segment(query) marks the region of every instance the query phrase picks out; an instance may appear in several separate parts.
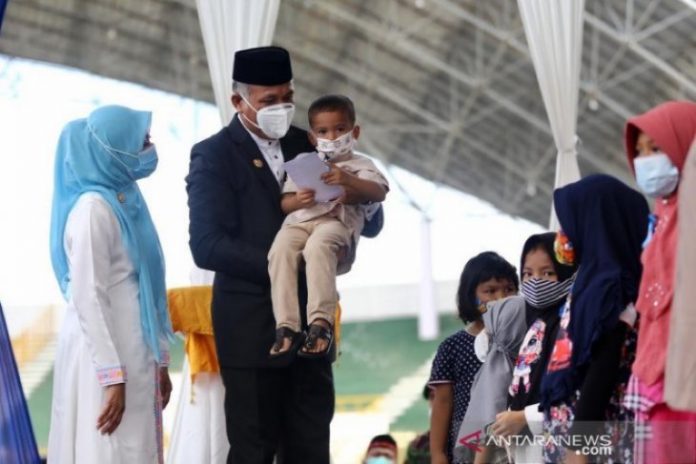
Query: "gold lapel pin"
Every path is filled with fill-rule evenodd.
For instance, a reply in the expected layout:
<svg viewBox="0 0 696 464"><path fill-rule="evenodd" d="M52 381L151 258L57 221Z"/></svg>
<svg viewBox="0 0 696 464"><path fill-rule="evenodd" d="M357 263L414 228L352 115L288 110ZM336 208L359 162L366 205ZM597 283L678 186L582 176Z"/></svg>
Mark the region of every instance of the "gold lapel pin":
<svg viewBox="0 0 696 464"><path fill-rule="evenodd" d="M125 203L126 201L126 197L124 193L121 192L117 194L117 198L120 203Z"/></svg>
<svg viewBox="0 0 696 464"><path fill-rule="evenodd" d="M254 159L253 162L254 166L258 168L262 168L264 165L262 160L260 159Z"/></svg>

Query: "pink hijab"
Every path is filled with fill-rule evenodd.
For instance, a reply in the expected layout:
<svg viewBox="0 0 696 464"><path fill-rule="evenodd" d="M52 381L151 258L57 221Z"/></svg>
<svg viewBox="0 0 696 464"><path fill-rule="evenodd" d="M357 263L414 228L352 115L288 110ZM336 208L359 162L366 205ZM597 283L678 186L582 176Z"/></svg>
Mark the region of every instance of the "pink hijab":
<svg viewBox="0 0 696 464"><path fill-rule="evenodd" d="M676 191L668 197L656 200L655 211L657 222L652 239L642 253L643 273L636 307L641 316L636 359L633 365L633 373L646 385L651 385L662 379L665 369L670 315L675 277L676 248L678 237L677 227L678 221L677 196ZM660 105L641 115L629 119L626 126L625 135L626 151L631 169L634 170L633 161L636 154L636 142L641 131L646 133L671 160L681 173L690 146L696 135L696 103L681 101L672 101Z"/></svg>

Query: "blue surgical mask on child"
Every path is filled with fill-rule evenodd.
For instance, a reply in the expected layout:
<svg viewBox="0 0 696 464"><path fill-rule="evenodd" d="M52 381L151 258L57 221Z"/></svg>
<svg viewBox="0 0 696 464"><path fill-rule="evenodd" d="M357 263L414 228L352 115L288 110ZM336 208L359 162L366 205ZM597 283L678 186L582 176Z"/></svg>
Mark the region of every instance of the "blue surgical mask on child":
<svg viewBox="0 0 696 464"><path fill-rule="evenodd" d="M373 457L369 457L365 460L365 464L395 464L393 460L391 458L384 456L377 456Z"/></svg>
<svg viewBox="0 0 696 464"><path fill-rule="evenodd" d="M653 198L658 198L667 196L676 190L679 180L679 173L678 168L674 165L666 154L660 152L653 155L637 158L633 161L636 175L636 180L639 187L645 194Z"/></svg>

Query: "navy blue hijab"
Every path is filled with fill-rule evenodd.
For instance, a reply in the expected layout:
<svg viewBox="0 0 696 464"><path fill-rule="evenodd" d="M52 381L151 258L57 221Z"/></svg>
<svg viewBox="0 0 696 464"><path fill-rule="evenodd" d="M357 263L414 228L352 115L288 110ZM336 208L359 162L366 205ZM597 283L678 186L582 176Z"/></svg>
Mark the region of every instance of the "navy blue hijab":
<svg viewBox="0 0 696 464"><path fill-rule="evenodd" d="M547 410L549 406L570 399L582 381L582 371L590 359L592 347L601 334L614 328L619 320L619 316L629 303L636 301L642 269L640 257L648 225L649 208L646 201L642 195L611 176L603 175L593 175L554 191L554 203L557 216L562 229L574 246L576 262L579 266L575 283L571 292L571 307L568 335L572 343L571 361L569 367L546 373L541 386L541 408Z"/></svg>

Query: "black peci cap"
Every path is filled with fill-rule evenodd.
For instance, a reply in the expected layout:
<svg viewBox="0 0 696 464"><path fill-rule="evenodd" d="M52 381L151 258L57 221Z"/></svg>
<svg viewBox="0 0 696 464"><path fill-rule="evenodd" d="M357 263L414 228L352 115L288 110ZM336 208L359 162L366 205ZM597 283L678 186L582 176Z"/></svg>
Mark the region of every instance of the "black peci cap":
<svg viewBox="0 0 696 464"><path fill-rule="evenodd" d="M271 46L246 49L237 51L234 58L233 80L237 82L254 85L270 86L283 84L292 80L292 71L289 53L286 49L279 47Z"/></svg>

